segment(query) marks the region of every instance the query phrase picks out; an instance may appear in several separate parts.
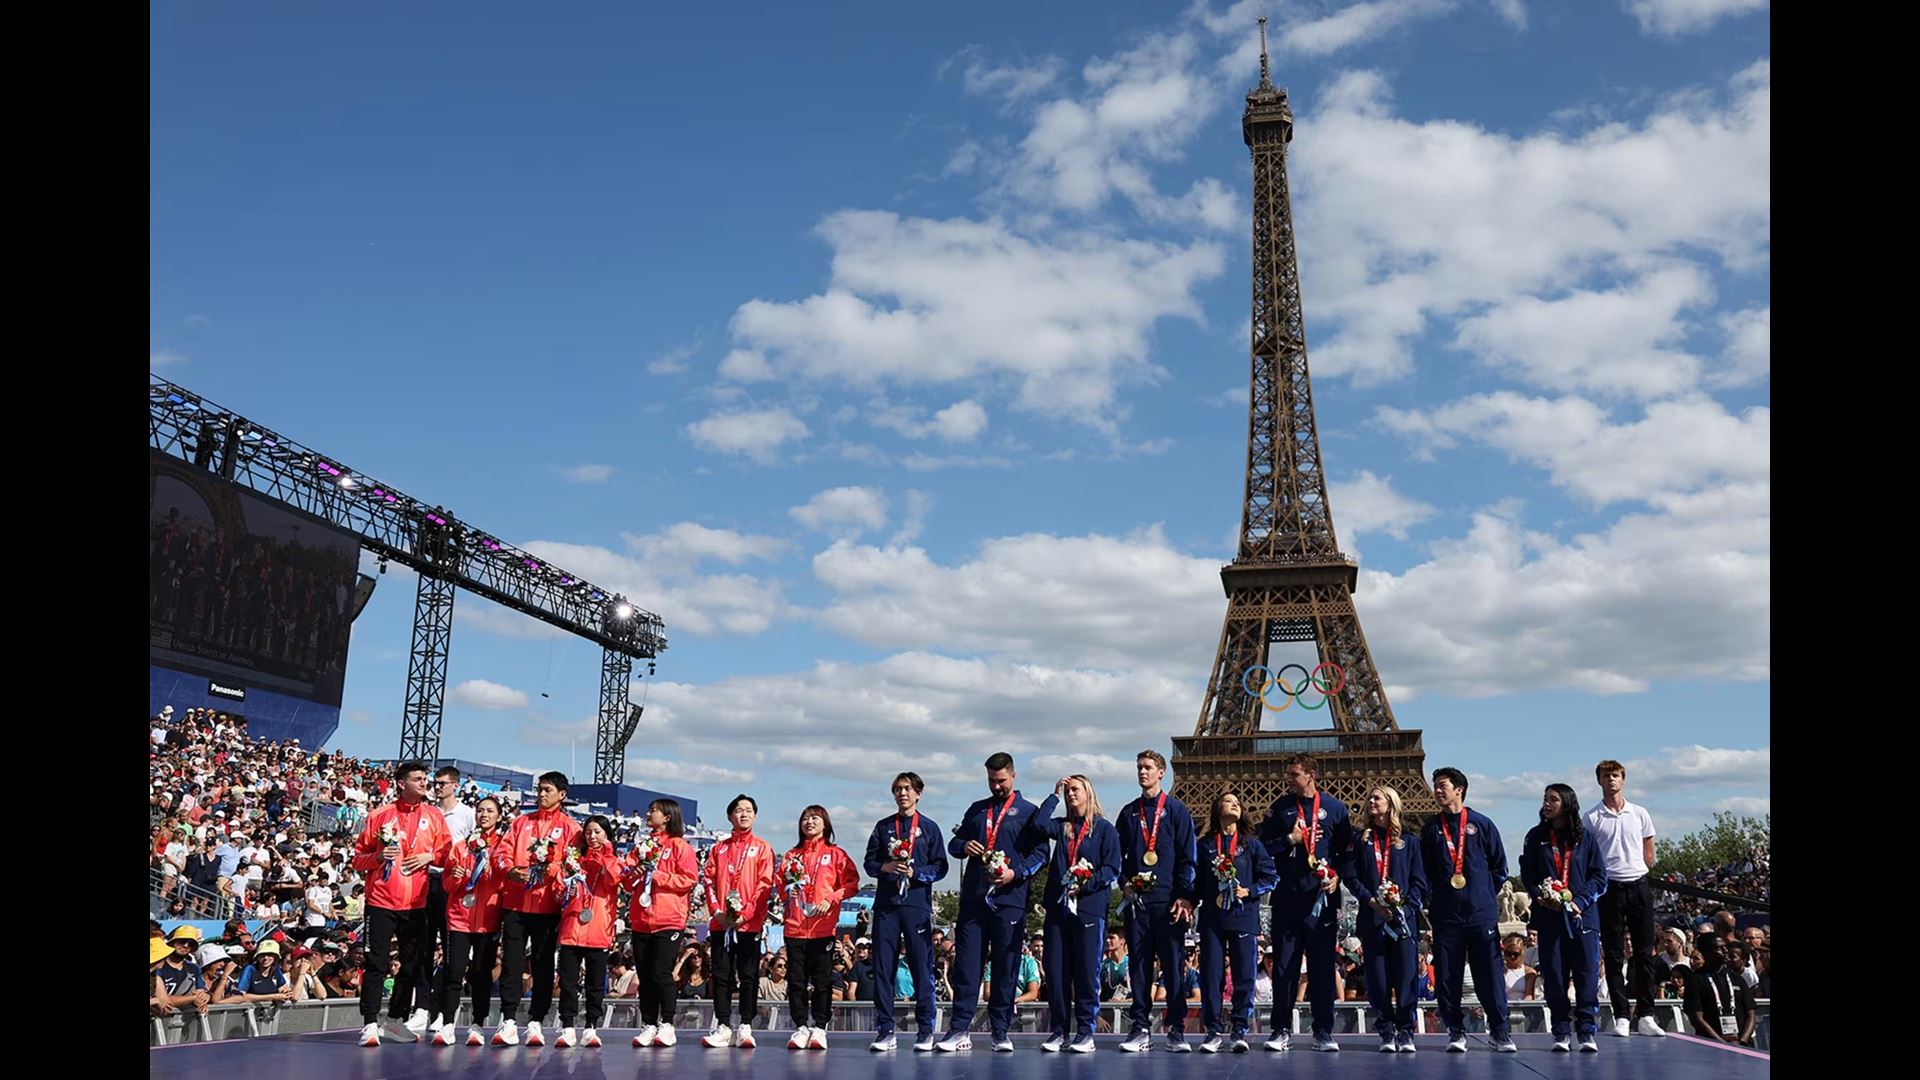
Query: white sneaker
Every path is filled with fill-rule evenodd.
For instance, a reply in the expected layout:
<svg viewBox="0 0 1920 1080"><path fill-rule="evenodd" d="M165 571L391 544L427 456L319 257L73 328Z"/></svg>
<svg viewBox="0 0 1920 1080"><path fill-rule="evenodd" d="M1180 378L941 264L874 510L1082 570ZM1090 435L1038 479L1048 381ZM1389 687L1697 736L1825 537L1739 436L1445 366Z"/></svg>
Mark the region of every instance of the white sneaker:
<svg viewBox="0 0 1920 1080"><path fill-rule="evenodd" d="M1384 1053L1392 1053L1396 1052L1396 1043L1393 1035L1389 1034L1383 1036L1379 1048L1379 1052Z"/></svg>
<svg viewBox="0 0 1920 1080"><path fill-rule="evenodd" d="M930 1033L925 1036L917 1040L914 1044L914 1050L917 1052L931 1052L935 1050L937 1040L935 1035Z"/></svg>
<svg viewBox="0 0 1920 1080"><path fill-rule="evenodd" d="M1580 1037L1578 1041L1579 1050L1584 1053L1597 1053L1599 1049L1595 1038L1591 1033Z"/></svg>
<svg viewBox="0 0 1920 1080"><path fill-rule="evenodd" d="M1074 1038L1068 1046L1068 1051L1074 1053L1089 1054L1096 1052L1096 1042L1091 1034L1081 1034Z"/></svg>
<svg viewBox="0 0 1920 1080"><path fill-rule="evenodd" d="M669 1022L660 1024L654 1035L654 1046L669 1047L676 1045L677 1037L674 1026Z"/></svg>
<svg viewBox="0 0 1920 1080"><path fill-rule="evenodd" d="M417 1008L404 1025L418 1039L426 1036L430 1028L431 1016L428 1010Z"/></svg>
<svg viewBox="0 0 1920 1080"><path fill-rule="evenodd" d="M1192 1045L1185 1040L1184 1033L1171 1033L1167 1034L1165 1046L1168 1051L1174 1053L1192 1053Z"/></svg>
<svg viewBox="0 0 1920 1080"><path fill-rule="evenodd" d="M735 1031L735 1045L741 1048L752 1049L757 1045L750 1025L742 1023Z"/></svg>
<svg viewBox="0 0 1920 1080"><path fill-rule="evenodd" d="M1312 1049L1321 1052L1338 1052L1340 1047L1331 1034L1323 1036L1314 1035Z"/></svg>
<svg viewBox="0 0 1920 1080"><path fill-rule="evenodd" d="M1247 1053L1250 1049L1250 1045L1245 1033L1234 1034L1231 1040L1231 1050L1235 1053Z"/></svg>
<svg viewBox="0 0 1920 1080"><path fill-rule="evenodd" d="M496 1029L492 1039L492 1044L496 1046L511 1046L520 1044L517 1022L512 1019L507 1019Z"/></svg>
<svg viewBox="0 0 1920 1080"><path fill-rule="evenodd" d="M710 1034L702 1038L701 1042L705 1046L711 1048L722 1048L730 1046L733 1040L733 1034L731 1025L717 1021Z"/></svg>
<svg viewBox="0 0 1920 1080"><path fill-rule="evenodd" d="M584 1048L600 1048L603 1044L595 1028L589 1027L584 1030L581 1043Z"/></svg>
<svg viewBox="0 0 1920 1080"><path fill-rule="evenodd" d="M450 1022L436 1026L433 1030L431 1042L433 1046L444 1047L453 1045L455 1038L455 1028Z"/></svg>
<svg viewBox="0 0 1920 1080"><path fill-rule="evenodd" d="M1041 1045L1041 1050L1045 1052L1054 1053L1060 1052L1066 1044L1067 1040L1065 1033L1056 1031L1049 1036Z"/></svg>
<svg viewBox="0 0 1920 1080"><path fill-rule="evenodd" d="M1501 1036L1495 1044L1494 1048L1497 1053L1517 1053L1517 1046L1510 1036Z"/></svg>
<svg viewBox="0 0 1920 1080"><path fill-rule="evenodd" d="M972 1047L970 1035L964 1032L957 1032L936 1043L936 1050L943 1052L969 1051Z"/></svg>
<svg viewBox="0 0 1920 1080"><path fill-rule="evenodd" d="M1218 1033L1210 1033L1199 1047L1200 1052L1210 1054L1218 1053L1225 1045L1224 1036Z"/></svg>
<svg viewBox="0 0 1920 1080"><path fill-rule="evenodd" d="M1452 1053L1463 1053L1467 1051L1467 1042L1464 1032L1450 1032L1446 1051Z"/></svg>
<svg viewBox="0 0 1920 1080"><path fill-rule="evenodd" d="M1290 1039L1287 1032L1277 1032L1268 1040L1264 1044L1264 1048L1269 1051L1284 1052L1290 1048Z"/></svg>
<svg viewBox="0 0 1920 1080"><path fill-rule="evenodd" d="M1396 1048L1398 1052L1403 1053L1411 1054L1416 1052L1416 1047L1412 1036L1408 1034L1402 1033L1396 1037Z"/></svg>
<svg viewBox="0 0 1920 1080"><path fill-rule="evenodd" d="M470 1026L466 1044L470 1047L479 1047L486 1045L486 1038L482 1027L478 1025Z"/></svg>
<svg viewBox="0 0 1920 1080"><path fill-rule="evenodd" d="M420 1037L405 1021L382 1015L375 1021L382 1031L383 1040L399 1043L418 1042Z"/></svg>
<svg viewBox="0 0 1920 1080"><path fill-rule="evenodd" d="M380 1027L378 1022L365 1024L358 1044L364 1047L378 1047L380 1043Z"/></svg>
<svg viewBox="0 0 1920 1080"><path fill-rule="evenodd" d="M561 1029L555 1041L556 1048L572 1048L576 1043L576 1035L574 1027L568 1026Z"/></svg>
<svg viewBox="0 0 1920 1080"><path fill-rule="evenodd" d="M1625 1018L1618 1018L1613 1021L1611 1034L1617 1037L1626 1038L1630 1036L1631 1028L1630 1021Z"/></svg>
<svg viewBox="0 0 1920 1080"><path fill-rule="evenodd" d="M1010 1053L1014 1051L1014 1045L1009 1036L1003 1035L994 1040L993 1046L993 1051L997 1053Z"/></svg>
<svg viewBox="0 0 1920 1080"><path fill-rule="evenodd" d="M889 1052L897 1050L897 1040L894 1034L890 1033L875 1039L868 1048L874 1052Z"/></svg>
<svg viewBox="0 0 1920 1080"><path fill-rule="evenodd" d="M1571 1051L1571 1044L1572 1040L1570 1035L1564 1035L1556 1038L1552 1045L1552 1051L1558 1053L1566 1053Z"/></svg>
<svg viewBox="0 0 1920 1080"><path fill-rule="evenodd" d="M1668 1034L1653 1017L1649 1015L1641 1018L1635 1028L1636 1034L1652 1037L1664 1037Z"/></svg>
<svg viewBox="0 0 1920 1080"><path fill-rule="evenodd" d="M545 1042L541 1022L536 1020L527 1025L524 1044L530 1047L537 1047L544 1046Z"/></svg>
<svg viewBox="0 0 1920 1080"><path fill-rule="evenodd" d="M657 1031L657 1026L648 1024L641 1027L632 1042L632 1046L636 1048L649 1047L653 1045Z"/></svg>
<svg viewBox="0 0 1920 1080"><path fill-rule="evenodd" d="M828 1050L828 1036L827 1029L821 1028L811 1028L808 1046L810 1050Z"/></svg>
<svg viewBox="0 0 1920 1080"><path fill-rule="evenodd" d="M1149 1032L1137 1032L1130 1036L1119 1045L1120 1052L1145 1052L1150 1050L1151 1044L1151 1037Z"/></svg>
<svg viewBox="0 0 1920 1080"><path fill-rule="evenodd" d="M787 1043L788 1049L805 1049L808 1043L810 1030L807 1026L799 1026L793 1033Z"/></svg>

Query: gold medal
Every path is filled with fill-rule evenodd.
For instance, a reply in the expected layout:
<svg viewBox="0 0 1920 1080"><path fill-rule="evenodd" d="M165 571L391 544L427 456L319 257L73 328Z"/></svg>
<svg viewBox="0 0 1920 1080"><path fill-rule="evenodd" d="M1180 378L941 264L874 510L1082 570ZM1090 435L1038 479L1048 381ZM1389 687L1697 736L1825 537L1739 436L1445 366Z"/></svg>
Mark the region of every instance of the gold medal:
<svg viewBox="0 0 1920 1080"><path fill-rule="evenodd" d="M1149 867L1157 865L1159 859L1157 853L1153 851L1148 851L1142 857L1142 863Z"/></svg>
<svg viewBox="0 0 1920 1080"><path fill-rule="evenodd" d="M1307 864L1310 869L1317 867L1318 863L1317 857L1314 853L1309 852L1306 858Z"/></svg>
<svg viewBox="0 0 1920 1080"><path fill-rule="evenodd" d="M1456 873L1450 880L1451 885L1455 890L1464 889L1467 880L1464 874Z"/></svg>

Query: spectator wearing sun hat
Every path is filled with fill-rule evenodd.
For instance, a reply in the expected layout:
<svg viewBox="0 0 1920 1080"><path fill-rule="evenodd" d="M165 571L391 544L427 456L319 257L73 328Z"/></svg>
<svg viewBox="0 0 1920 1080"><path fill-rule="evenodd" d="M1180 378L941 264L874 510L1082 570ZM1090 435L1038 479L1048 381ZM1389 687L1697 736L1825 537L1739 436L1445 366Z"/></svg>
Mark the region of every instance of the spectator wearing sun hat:
<svg viewBox="0 0 1920 1080"><path fill-rule="evenodd" d="M155 980L153 995L159 1002L164 1013L191 1006L204 1015L211 1000L193 954L200 944L201 934L196 927L182 924L172 931L166 940L170 951L167 956L158 958L159 962L153 973Z"/></svg>

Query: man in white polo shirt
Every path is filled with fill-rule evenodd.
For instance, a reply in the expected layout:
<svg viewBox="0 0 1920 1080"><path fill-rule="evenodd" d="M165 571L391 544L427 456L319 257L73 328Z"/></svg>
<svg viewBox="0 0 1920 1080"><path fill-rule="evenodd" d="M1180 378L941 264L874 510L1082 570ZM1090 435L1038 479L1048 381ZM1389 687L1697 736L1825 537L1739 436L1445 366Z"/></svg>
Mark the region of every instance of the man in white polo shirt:
<svg viewBox="0 0 1920 1080"><path fill-rule="evenodd" d="M1655 860L1655 829L1649 812L1624 798L1625 768L1620 762L1610 759L1599 762L1595 771L1603 800L1586 814L1586 823L1601 851L1609 884L1599 903L1608 997L1614 1018L1612 1035L1627 1038L1633 1029L1646 1036L1666 1035L1655 1017L1653 963L1656 947L1653 891L1647 876ZM1624 936L1631 935L1632 957L1628 958ZM1635 1025L1626 1016L1630 1005Z"/></svg>

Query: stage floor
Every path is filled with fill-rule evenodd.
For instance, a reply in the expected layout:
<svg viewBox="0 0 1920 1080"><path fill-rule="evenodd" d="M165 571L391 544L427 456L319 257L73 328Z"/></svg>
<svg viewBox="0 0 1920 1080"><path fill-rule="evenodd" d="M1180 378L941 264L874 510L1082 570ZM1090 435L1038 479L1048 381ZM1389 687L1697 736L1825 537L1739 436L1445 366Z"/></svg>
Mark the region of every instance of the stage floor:
<svg viewBox="0 0 1920 1080"><path fill-rule="evenodd" d="M699 1032L683 1032L677 1047L635 1050L629 1045L633 1031L602 1031L607 1046L599 1050L569 1049L541 1048L435 1048L426 1043L357 1047L357 1030L159 1047L150 1051L150 1077L270 1076L278 1080L409 1080L413 1078L488 1078L578 1077L587 1080L638 1077L725 1080L863 1080L996 1078L1000 1080L1159 1080L1207 1076L1221 1079L1272 1075L1282 1056L1289 1077L1373 1076L1381 1070L1446 1076L1451 1080L1534 1077L1591 1080L1691 1080L1705 1072L1718 1077L1766 1077L1771 1073L1768 1056L1685 1037L1659 1039L1602 1037L1598 1055L1552 1053L1547 1035L1517 1035L1518 1055L1494 1054L1484 1035L1470 1035L1468 1054L1446 1054L1442 1036L1420 1037L1418 1054L1379 1054L1373 1037L1347 1036L1338 1055L1296 1048L1280 1056L1256 1047L1247 1054L1169 1054L1159 1047L1145 1054L1120 1053L1118 1036L1098 1036L1096 1054L1043 1053L1038 1035L1015 1035L1016 1053L998 1054L979 1036L969 1053L916 1053L907 1042L890 1054L868 1052L869 1034L833 1032L829 1051L788 1051L785 1032L760 1034L760 1048L713 1050L698 1045Z"/></svg>

